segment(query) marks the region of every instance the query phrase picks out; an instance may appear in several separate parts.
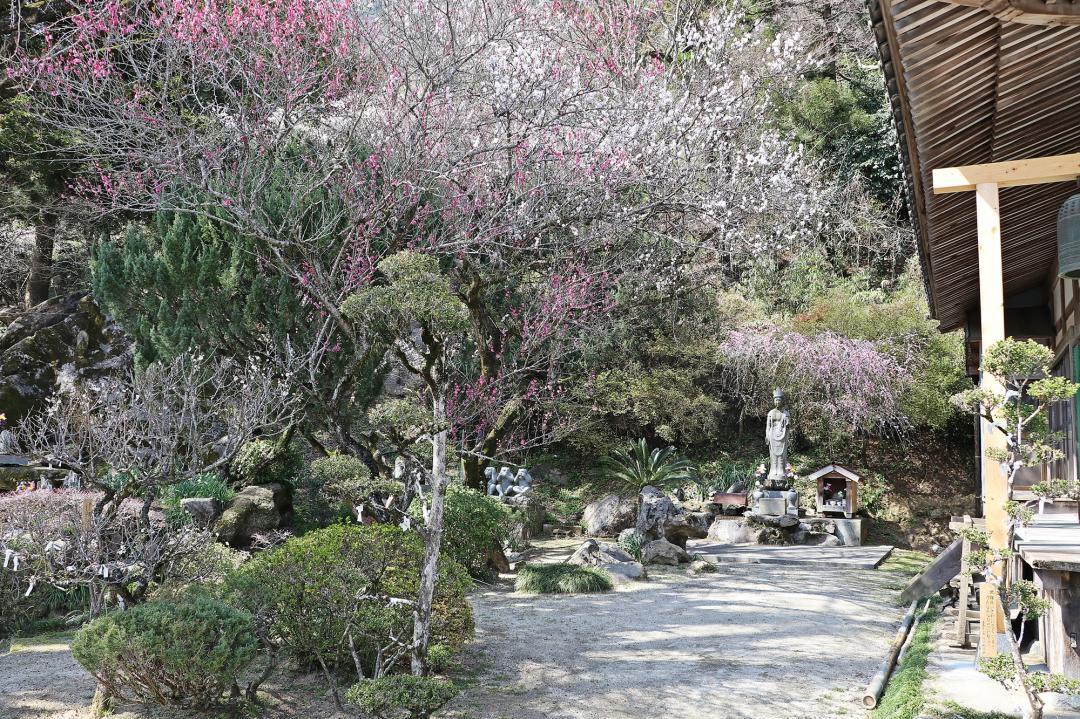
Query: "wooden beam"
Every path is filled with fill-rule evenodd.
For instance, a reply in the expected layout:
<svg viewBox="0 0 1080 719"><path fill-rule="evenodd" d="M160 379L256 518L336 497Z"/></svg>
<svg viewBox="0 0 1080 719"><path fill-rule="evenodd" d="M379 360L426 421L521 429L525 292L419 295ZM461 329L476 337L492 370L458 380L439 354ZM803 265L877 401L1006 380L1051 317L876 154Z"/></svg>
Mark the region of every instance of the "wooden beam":
<svg viewBox="0 0 1080 719"><path fill-rule="evenodd" d="M976 186L976 207L978 243L981 337L981 352L985 353L991 346L1005 338L1000 212L998 186L993 183L981 183ZM984 419L980 419L982 496L983 510L991 549L1005 549L1008 542L1008 520L1004 506L1007 499L1007 477L1000 462L986 456L991 448L1005 450L1006 436ZM998 618L993 615L997 605L989 600L985 590L980 593L981 632L980 645L981 657L996 656L996 636L990 643L988 633L996 630ZM1001 394L1005 390L999 379L983 371L980 378L980 386ZM999 576L1005 576L1003 567L997 565L994 569Z"/></svg>
<svg viewBox="0 0 1080 719"><path fill-rule="evenodd" d="M1080 153L1073 154L939 169L933 169L933 189L935 194L962 192L975 190L977 185L993 183L1000 187L1006 187L1072 181L1080 176Z"/></svg>

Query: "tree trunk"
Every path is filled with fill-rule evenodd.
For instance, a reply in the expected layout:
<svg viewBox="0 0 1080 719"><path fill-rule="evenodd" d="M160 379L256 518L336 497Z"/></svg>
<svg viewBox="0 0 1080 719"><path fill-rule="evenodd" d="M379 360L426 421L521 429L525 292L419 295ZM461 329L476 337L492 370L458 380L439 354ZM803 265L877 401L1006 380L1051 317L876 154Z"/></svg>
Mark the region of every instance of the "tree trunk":
<svg viewBox="0 0 1080 719"><path fill-rule="evenodd" d="M487 489L484 471L488 465L487 461L474 456L466 456L463 461L464 473L464 483L466 487L479 491L486 494Z"/></svg>
<svg viewBox="0 0 1080 719"><path fill-rule="evenodd" d="M425 551L414 623L414 634L411 667L412 675L421 676L427 674L427 652L430 635L431 614L442 538L446 489L449 483L446 466L448 433L445 429L433 435L431 505L425 535ZM440 388L435 391L433 406L436 425L445 427L446 411L446 398L444 390Z"/></svg>
<svg viewBox="0 0 1080 719"><path fill-rule="evenodd" d="M50 295L52 278L52 265L56 231L58 224L58 217L56 213L48 210L43 210L39 215L38 221L35 226L35 243L31 258L31 265L28 278L25 301L28 308L36 305L48 299Z"/></svg>

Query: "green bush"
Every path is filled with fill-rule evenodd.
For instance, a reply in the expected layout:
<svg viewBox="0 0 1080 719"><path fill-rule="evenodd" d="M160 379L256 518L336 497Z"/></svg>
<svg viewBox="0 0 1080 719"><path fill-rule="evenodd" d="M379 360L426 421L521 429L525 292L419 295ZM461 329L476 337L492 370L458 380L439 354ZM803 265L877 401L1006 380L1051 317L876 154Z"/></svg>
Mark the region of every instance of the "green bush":
<svg viewBox="0 0 1080 719"><path fill-rule="evenodd" d="M472 577L483 579L491 576L488 562L492 549L503 547L509 539L512 513L505 505L477 491L454 485L447 491L444 515L444 532L441 550L444 554L465 568ZM421 507L415 502L411 510L414 521L422 521Z"/></svg>
<svg viewBox="0 0 1080 719"><path fill-rule="evenodd" d="M456 696L457 691L451 682L434 678L409 675L393 675L376 679L364 680L352 686L347 693L347 700L360 707L363 711L380 719L426 719Z"/></svg>
<svg viewBox="0 0 1080 719"><path fill-rule="evenodd" d="M424 549L420 536L389 525L336 525L289 540L276 549L259 554L236 570L225 582L225 598L253 615L260 635L270 637L287 654L303 664L325 665L329 669L355 669L349 638L366 677L390 672L408 657L400 642L412 637L413 605L419 590L419 578ZM463 569L446 557L440 563L432 614L431 642L457 648L473 636L473 617L464 595L469 581Z"/></svg>
<svg viewBox="0 0 1080 719"><path fill-rule="evenodd" d="M250 615L207 597L196 597L181 601L153 601L93 620L77 633L72 644L73 657L113 695L120 698L130 697L143 702L199 708L213 705L255 656L258 644Z"/></svg>
<svg viewBox="0 0 1080 719"><path fill-rule="evenodd" d="M180 503L182 499L191 498L215 498L225 506L237 493L217 474L213 472L207 472L171 485L167 485L163 490L160 498L160 502L166 517L171 524L185 524L190 523L192 517L181 509Z"/></svg>
<svg viewBox="0 0 1080 719"><path fill-rule="evenodd" d="M243 485L278 483L293 483L303 468L303 457L298 447L291 443L282 448L276 441L260 440L251 441L242 446L230 466L230 473Z"/></svg>
<svg viewBox="0 0 1080 719"><path fill-rule="evenodd" d="M367 501L373 495L400 495L404 490L402 483L388 478L372 478L369 468L359 459L352 456L335 453L312 462L310 466L311 481L326 495L346 504L350 509Z"/></svg>
<svg viewBox="0 0 1080 719"><path fill-rule="evenodd" d="M614 587L609 573L601 569L593 567L586 567L560 563L554 564L526 565L520 569L515 585L516 590L521 592L547 594L570 593L589 593L609 591Z"/></svg>

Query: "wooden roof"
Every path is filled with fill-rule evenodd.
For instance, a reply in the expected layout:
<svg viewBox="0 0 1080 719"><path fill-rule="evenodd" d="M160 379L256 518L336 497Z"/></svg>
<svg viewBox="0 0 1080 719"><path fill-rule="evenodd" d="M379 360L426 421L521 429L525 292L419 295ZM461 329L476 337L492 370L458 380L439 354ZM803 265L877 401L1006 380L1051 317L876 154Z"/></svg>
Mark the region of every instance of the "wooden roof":
<svg viewBox="0 0 1080 719"><path fill-rule="evenodd" d="M974 197L969 193L934 195L931 174L934 169L1080 152L1080 0L870 0L870 8L908 177L909 202L916 225L931 309L945 330L962 327L966 313L978 305L977 235ZM1007 296L1046 282L1056 260L1056 212L1074 189L1070 182L1001 189L1004 285Z"/></svg>
<svg viewBox="0 0 1080 719"><path fill-rule="evenodd" d="M813 481L819 478L832 474L838 475L855 482L861 482L861 477L849 469L837 464L830 464L809 475L806 479L809 481Z"/></svg>

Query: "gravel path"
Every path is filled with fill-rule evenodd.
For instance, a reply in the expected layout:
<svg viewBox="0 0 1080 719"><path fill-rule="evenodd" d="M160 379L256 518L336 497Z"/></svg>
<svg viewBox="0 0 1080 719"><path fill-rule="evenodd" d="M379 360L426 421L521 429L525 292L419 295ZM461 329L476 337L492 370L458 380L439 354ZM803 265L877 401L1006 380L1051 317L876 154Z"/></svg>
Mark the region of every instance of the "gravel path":
<svg viewBox="0 0 1080 719"><path fill-rule="evenodd" d="M691 578L680 568L650 569L651 579L608 594L544 597L516 594L508 586L480 591L471 596L478 628L477 640L466 652L463 663L468 689L438 716L465 719L648 719L671 716L681 719L816 719L864 716L857 699L887 648L903 610L893 604L902 580L891 572L754 565L727 565L717 574ZM94 683L71 658L66 637L38 637L8 654L0 653L0 719L86 719ZM269 684L259 719L330 716L334 714L318 676L281 675ZM117 708L113 719L189 719L194 715L128 704ZM545 560L561 559L579 540L542 548Z"/></svg>
<svg viewBox="0 0 1080 719"><path fill-rule="evenodd" d="M603 595L535 597L498 588L473 595L479 636L469 653L475 672L472 684L445 714L463 719L638 719L666 716L687 719L820 719L864 714L858 699L890 643L903 610L895 605L897 578L883 571L745 565L724 567L719 574L690 578L681 570L651 571L653 580Z"/></svg>

